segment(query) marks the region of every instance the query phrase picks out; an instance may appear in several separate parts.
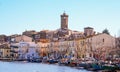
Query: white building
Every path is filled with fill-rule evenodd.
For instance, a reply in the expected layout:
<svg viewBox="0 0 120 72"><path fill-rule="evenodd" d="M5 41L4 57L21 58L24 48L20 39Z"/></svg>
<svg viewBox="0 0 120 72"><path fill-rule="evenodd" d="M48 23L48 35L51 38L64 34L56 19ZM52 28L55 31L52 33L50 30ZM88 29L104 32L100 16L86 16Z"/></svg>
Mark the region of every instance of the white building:
<svg viewBox="0 0 120 72"><path fill-rule="evenodd" d="M26 59L32 59L39 58L39 54L38 50L39 46L36 44L30 44L28 50L26 54Z"/></svg>
<svg viewBox="0 0 120 72"><path fill-rule="evenodd" d="M19 42L19 46L18 51L19 59L28 59L39 58L39 49L40 47L36 44L33 42Z"/></svg>

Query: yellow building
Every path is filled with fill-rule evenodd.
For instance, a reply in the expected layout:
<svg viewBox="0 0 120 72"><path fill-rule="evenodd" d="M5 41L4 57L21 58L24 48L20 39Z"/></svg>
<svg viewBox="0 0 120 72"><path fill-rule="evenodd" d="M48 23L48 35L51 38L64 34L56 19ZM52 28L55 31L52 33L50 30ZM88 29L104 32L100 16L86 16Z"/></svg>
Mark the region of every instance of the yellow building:
<svg viewBox="0 0 120 72"><path fill-rule="evenodd" d="M38 42L37 44L39 45L39 49L41 50L39 50L40 56L47 56L50 51L50 42Z"/></svg>
<svg viewBox="0 0 120 72"><path fill-rule="evenodd" d="M76 50L75 48L77 55L78 58L84 58L86 54L86 43L84 38L79 39L75 40L75 41Z"/></svg>
<svg viewBox="0 0 120 72"><path fill-rule="evenodd" d="M84 58L86 54L86 48L85 39L83 38L79 39L78 39L67 41L67 44L68 42L66 49L67 47L67 51L69 55L72 55L77 58Z"/></svg>
<svg viewBox="0 0 120 72"><path fill-rule="evenodd" d="M9 48L8 44L4 44L0 45L0 57L3 58L10 58L10 46Z"/></svg>

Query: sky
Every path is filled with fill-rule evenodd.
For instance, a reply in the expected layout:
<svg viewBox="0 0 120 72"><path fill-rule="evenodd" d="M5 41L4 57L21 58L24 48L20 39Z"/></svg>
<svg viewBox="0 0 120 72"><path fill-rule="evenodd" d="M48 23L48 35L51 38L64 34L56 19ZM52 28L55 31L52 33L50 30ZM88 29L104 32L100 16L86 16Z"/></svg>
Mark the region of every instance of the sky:
<svg viewBox="0 0 120 72"><path fill-rule="evenodd" d="M60 15L63 14L64 10L69 16L68 22L69 26L69 29L83 32L84 31L84 27L92 27L95 29L93 30L100 33L106 28L107 28L112 36L119 36L120 34L120 0L0 0L0 34L10 35L15 34L22 34L23 31L30 30L34 30L38 31L45 30L55 30L60 28Z"/></svg>

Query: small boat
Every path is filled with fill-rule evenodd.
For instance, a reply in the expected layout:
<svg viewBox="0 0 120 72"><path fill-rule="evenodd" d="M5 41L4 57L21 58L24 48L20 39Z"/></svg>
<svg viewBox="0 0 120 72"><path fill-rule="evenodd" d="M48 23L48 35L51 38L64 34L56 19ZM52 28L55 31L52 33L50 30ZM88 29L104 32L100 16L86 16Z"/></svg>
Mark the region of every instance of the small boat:
<svg viewBox="0 0 120 72"><path fill-rule="evenodd" d="M92 66L92 67L94 70L95 71L102 70L102 65L97 63L93 63Z"/></svg>
<svg viewBox="0 0 120 72"><path fill-rule="evenodd" d="M111 65L107 64L108 65L103 65L102 68L104 70L110 70L114 71L119 69L119 67L115 65Z"/></svg>
<svg viewBox="0 0 120 72"><path fill-rule="evenodd" d="M54 59L50 59L49 62L50 64L57 63L58 63L58 61Z"/></svg>
<svg viewBox="0 0 120 72"><path fill-rule="evenodd" d="M82 62L77 65L80 67L81 67L85 68L87 64L84 62Z"/></svg>
<svg viewBox="0 0 120 72"><path fill-rule="evenodd" d="M31 61L38 63L42 62L42 60L38 58L34 59Z"/></svg>
<svg viewBox="0 0 120 72"><path fill-rule="evenodd" d="M60 59L58 62L59 65L69 65L70 63L67 59L63 58L64 59Z"/></svg>
<svg viewBox="0 0 120 72"><path fill-rule="evenodd" d="M77 63L75 62L70 62L69 66L74 67L78 66L77 65Z"/></svg>

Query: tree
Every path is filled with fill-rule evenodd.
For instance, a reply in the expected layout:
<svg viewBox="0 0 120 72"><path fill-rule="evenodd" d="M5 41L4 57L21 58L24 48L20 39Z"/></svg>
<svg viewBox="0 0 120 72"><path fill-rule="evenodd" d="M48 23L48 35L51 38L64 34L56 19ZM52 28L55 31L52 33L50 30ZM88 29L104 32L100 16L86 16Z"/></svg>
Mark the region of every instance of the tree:
<svg viewBox="0 0 120 72"><path fill-rule="evenodd" d="M103 33L107 33L106 34L110 35L109 31L107 30L109 29L105 29L101 32Z"/></svg>

